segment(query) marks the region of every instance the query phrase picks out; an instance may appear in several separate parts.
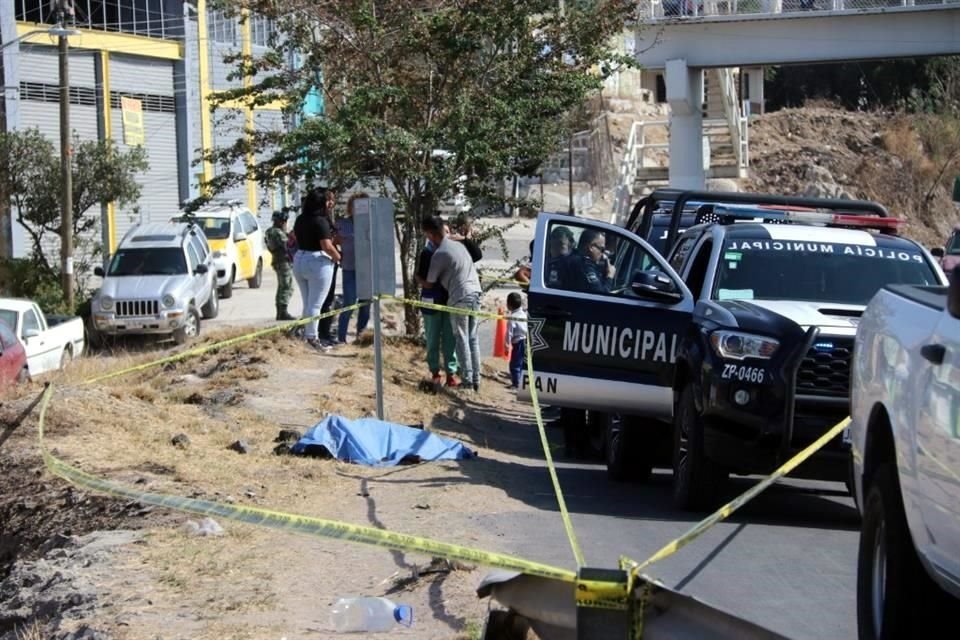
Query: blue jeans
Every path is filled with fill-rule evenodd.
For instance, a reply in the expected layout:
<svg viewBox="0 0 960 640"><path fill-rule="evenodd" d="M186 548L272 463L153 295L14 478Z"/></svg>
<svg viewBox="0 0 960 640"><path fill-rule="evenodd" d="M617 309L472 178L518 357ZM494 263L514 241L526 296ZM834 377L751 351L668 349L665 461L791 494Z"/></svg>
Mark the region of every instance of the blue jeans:
<svg viewBox="0 0 960 640"><path fill-rule="evenodd" d="M343 307L353 305L357 300L357 294L356 271L352 270L342 269ZM346 342L349 324L352 315L352 311L345 311L339 315L338 322L338 340L341 342ZM357 331L356 335L359 336L366 328L369 321L370 313L370 308L368 304L358 308Z"/></svg>
<svg viewBox="0 0 960 640"><path fill-rule="evenodd" d="M462 382L477 385L479 384L481 369L478 338L478 317L454 313L450 313L450 319L456 343L456 349ZM479 312L479 294L471 294L460 300L450 303L452 307Z"/></svg>
<svg viewBox="0 0 960 640"><path fill-rule="evenodd" d="M526 367L526 343L525 338L512 344L509 365L509 369L511 377L511 383L513 387L518 387L524 370Z"/></svg>
<svg viewBox="0 0 960 640"><path fill-rule="evenodd" d="M302 319L319 315L332 283L334 264L332 260L319 252L298 251L295 256L293 266L293 274L300 290L303 303ZM318 338L318 321L314 320L305 326L304 337L309 340Z"/></svg>

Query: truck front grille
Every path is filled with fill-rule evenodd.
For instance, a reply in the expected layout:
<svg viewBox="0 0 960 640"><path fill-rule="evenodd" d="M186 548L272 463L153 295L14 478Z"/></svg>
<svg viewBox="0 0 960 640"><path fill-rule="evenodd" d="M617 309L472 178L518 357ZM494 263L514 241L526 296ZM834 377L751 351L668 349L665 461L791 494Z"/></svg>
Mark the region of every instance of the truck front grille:
<svg viewBox="0 0 960 640"><path fill-rule="evenodd" d="M808 352L801 364L798 372L796 390L800 394L840 397L847 396L849 392L850 366L853 353L853 338L820 338Z"/></svg>
<svg viewBox="0 0 960 640"><path fill-rule="evenodd" d="M158 314L159 310L159 302L155 300L121 300L116 302L116 317L133 317L154 316Z"/></svg>

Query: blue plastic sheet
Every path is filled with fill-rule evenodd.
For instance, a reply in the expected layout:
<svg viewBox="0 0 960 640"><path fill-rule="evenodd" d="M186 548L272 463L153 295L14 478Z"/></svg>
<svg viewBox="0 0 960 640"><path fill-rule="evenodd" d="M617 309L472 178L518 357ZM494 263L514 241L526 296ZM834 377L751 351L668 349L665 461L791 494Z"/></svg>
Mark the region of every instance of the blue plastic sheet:
<svg viewBox="0 0 960 640"><path fill-rule="evenodd" d="M475 453L458 441L440 436L418 428L386 422L373 418L351 420L338 415L330 415L313 427L291 448L291 454L329 456L344 461L372 466L384 466L441 460L458 460L476 457Z"/></svg>

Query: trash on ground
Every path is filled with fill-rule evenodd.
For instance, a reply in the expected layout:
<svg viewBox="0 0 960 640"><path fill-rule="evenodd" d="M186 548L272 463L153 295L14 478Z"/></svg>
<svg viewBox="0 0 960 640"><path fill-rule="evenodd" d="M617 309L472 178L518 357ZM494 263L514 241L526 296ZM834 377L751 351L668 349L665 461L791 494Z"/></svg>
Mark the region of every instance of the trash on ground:
<svg viewBox="0 0 960 640"><path fill-rule="evenodd" d="M363 597L359 598L341 598L333 606L331 613L331 623L337 632L350 632L365 631L370 632L389 631L398 623L410 628L413 622L413 612L411 607L406 605L397 605L385 598L379 597Z"/></svg>
<svg viewBox="0 0 960 640"><path fill-rule="evenodd" d="M189 532L198 536L220 536L224 534L224 529L215 521L208 517L198 522L191 520L186 521L182 527Z"/></svg>

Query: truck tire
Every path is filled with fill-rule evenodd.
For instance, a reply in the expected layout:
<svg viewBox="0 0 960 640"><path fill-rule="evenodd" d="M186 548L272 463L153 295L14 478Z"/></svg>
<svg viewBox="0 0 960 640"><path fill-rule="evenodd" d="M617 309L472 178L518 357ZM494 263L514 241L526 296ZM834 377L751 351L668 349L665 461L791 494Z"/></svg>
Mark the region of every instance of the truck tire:
<svg viewBox="0 0 960 640"><path fill-rule="evenodd" d="M216 318L219 312L219 295L215 286L211 292L211 294L207 302L201 309L202 317L205 319L212 319Z"/></svg>
<svg viewBox="0 0 960 640"><path fill-rule="evenodd" d="M607 472L610 478L616 481L635 481L644 482L649 479L653 469L652 446L644 447L637 429L642 427L635 418L617 413L608 413L605 437L605 457Z"/></svg>
<svg viewBox="0 0 960 640"><path fill-rule="evenodd" d="M919 629L932 629L948 624L949 610L957 605L934 582L921 564L914 547L905 516L896 467L890 462L877 468L865 500L858 555L857 588L857 606L858 634L860 640L881 640L910 637Z"/></svg>
<svg viewBox="0 0 960 640"><path fill-rule="evenodd" d="M727 472L706 457L704 443L704 427L702 418L695 404L693 386L689 383L681 392L675 416L673 458L673 500L676 507L688 511L697 511L708 510L715 507L727 477Z"/></svg>
<svg viewBox="0 0 960 640"><path fill-rule="evenodd" d="M185 343L190 339L199 335L200 327L200 315L194 306L190 306L184 320L184 325L174 331L173 338L176 344L181 345Z"/></svg>
<svg viewBox="0 0 960 640"><path fill-rule="evenodd" d="M219 289L219 299L228 299L232 297L233 293L233 286L235 278L236 273L235 268L231 268L231 272L229 280Z"/></svg>
<svg viewBox="0 0 960 640"><path fill-rule="evenodd" d="M254 289L259 289L262 283L263 265L262 258L258 260L254 276L247 280L249 288Z"/></svg>

